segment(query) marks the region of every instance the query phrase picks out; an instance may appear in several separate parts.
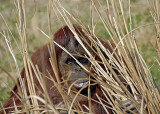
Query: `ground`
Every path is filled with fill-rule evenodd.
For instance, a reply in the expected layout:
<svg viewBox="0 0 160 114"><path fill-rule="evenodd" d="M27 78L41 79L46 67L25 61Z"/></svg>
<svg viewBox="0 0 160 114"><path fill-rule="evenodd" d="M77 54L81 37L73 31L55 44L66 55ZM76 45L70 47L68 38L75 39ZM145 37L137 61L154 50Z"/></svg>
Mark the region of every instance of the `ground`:
<svg viewBox="0 0 160 114"><path fill-rule="evenodd" d="M0 59L0 101L4 102L9 96L9 92L12 88L14 84L12 79L8 75L5 71L6 71L16 79L17 75L17 71L15 63L12 57L6 44L5 38L2 35L6 34L10 40L12 47L14 53L17 61L18 66L20 70L23 68L23 64L21 40L20 40L16 24L18 19L17 3L12 0L0 0L0 15L1 13L0 20ZM39 31L41 30L48 34L49 34L48 29L48 1L44 0L36 1L32 0L25 1L27 30L26 28L29 53L31 55L39 47L44 44L48 42L48 39ZM155 30L153 25L149 25L147 26L141 27L133 32L135 36L139 50L151 71L152 75L156 81L157 84L160 88L160 68L158 65L156 60L160 60L158 56L157 51L155 45L156 40L155 35ZM145 25L149 23L153 23L153 20L150 14L150 5L146 1L148 0L131 0L131 11L133 28L137 28L137 27ZM83 23L87 26L91 23L90 12L89 8L90 4L90 0L64 0L66 1L61 0L65 8L75 16ZM109 39L109 36L95 10L94 10L93 14L94 20L94 24L96 24L96 32L97 36ZM52 33L54 34L57 29L65 25L64 20L59 16L57 17L53 10L51 16ZM103 12L107 10L106 4L106 0L99 0L102 6L97 5L99 10ZM129 22L128 9L128 0L124 0L124 8L126 19ZM10 34L10 30L11 32L13 34ZM7 23L7 27L6 24L4 24ZM55 7L57 6L52 6Z"/></svg>

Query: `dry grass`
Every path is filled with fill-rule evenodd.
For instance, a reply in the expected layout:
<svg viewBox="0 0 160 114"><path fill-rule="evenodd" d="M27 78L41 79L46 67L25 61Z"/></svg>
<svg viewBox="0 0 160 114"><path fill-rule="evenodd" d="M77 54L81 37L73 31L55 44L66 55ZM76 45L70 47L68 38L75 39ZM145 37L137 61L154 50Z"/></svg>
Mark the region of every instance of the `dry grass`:
<svg viewBox="0 0 160 114"><path fill-rule="evenodd" d="M15 74L19 77L21 85L20 86L20 94L25 102L24 109L23 111L28 112L30 111L38 114L40 110L46 112L52 112L57 113L57 109L63 108L59 106L53 106L48 94L45 89L45 85L38 70L39 69L35 67L30 59L30 56L28 50L28 36L32 36L32 30L34 30L35 36L39 37L40 32L44 38L42 42L51 41L50 54L53 55L54 49L52 43L52 31L58 27L53 28L54 23L60 23L59 26L63 25L64 23L69 26L78 41L82 46L85 50L88 55L88 59L92 62L92 69L94 69L95 74L95 82L100 84L101 88L113 109L117 113L123 113L123 111L119 108L124 106L120 103L128 99L132 101L133 107L134 105L139 113L159 113L160 97L152 79L152 75L149 68L145 62L138 49L137 44L142 41L136 37L142 37L141 32L141 28L150 26L154 27L155 31L155 40L157 52L160 52L159 35L160 30L159 27L159 9L158 0L155 0L154 4L149 5L152 17L155 20L151 23L147 24L136 27L133 27L133 21L131 9L130 4L128 5L125 4L120 0L117 3L113 0L106 4L107 9L105 12L101 11L102 6L100 2L91 0L91 7L90 10L88 9L91 16L88 17L91 24L86 24L75 15L70 14L65 6L58 1L54 2L50 0L49 3L47 12L48 16L43 16L43 13L38 15L34 14L35 16L31 21L32 25L38 27L38 32L33 26L33 29L28 29L27 11L24 6L29 4L16 2L18 13L17 29L16 29L20 39L20 41L15 40L20 48L21 51L17 51L21 54L23 54L23 58L24 66L26 70L27 84L29 88L29 97L26 93L26 89L23 81L20 76L19 64L16 59L14 52L10 44L10 37L15 38L10 32L10 28L6 28L8 32L1 32L1 34L5 39L7 46L13 58L14 63L12 62L11 66L16 69L17 73ZM84 30L89 29L91 33L94 37L98 39L96 33L96 24L93 22L98 19L103 25L104 30L106 31L111 40L116 46L118 53L112 53L108 53L101 43L90 37L90 34L88 34L93 45L96 49L98 54L106 69L102 69L91 53L89 52L76 34L72 25L72 23L76 23L80 25ZM70 94L70 89L65 93L59 81L55 82L53 79L53 85L55 85L63 97L64 103L66 107L64 110L68 110L69 113L73 113L75 111L80 113L80 110L77 109L73 110L72 107L77 107L75 103L76 96L70 96L66 95L66 93ZM40 83L45 96L44 99L36 96L35 87L32 75L31 68L34 69L37 78ZM118 78L115 72L110 65L118 66L119 71L133 91L133 96L130 93ZM50 60L58 81L58 73L56 63L52 62L57 58L54 58ZM45 29L40 28L38 18L41 17L49 21L45 21L44 27ZM38 100L45 104L45 109L41 108L38 104ZM110 61L107 61L102 54L101 49L110 59ZM52 13L56 14L57 21L54 22L52 21L53 17ZM136 94L140 94L142 98L140 102ZM127 7L129 12L125 13L123 9ZM96 102L102 103L102 98L101 100L98 95L99 101ZM155 60L159 65L159 57ZM113 57L114 54L118 59L118 60ZM109 69L111 73L105 72ZM31 98L32 105L28 99ZM100 18L94 18L95 15ZM143 13L144 9L141 9ZM30 109L27 109L29 105ZM133 11L135 10L133 6ZM146 31L151 31L147 29ZM90 4L88 1L87 4ZM62 49L66 51L68 50ZM76 15L80 16L79 14ZM92 100L91 98L88 99ZM106 94L107 92L108 96Z"/></svg>

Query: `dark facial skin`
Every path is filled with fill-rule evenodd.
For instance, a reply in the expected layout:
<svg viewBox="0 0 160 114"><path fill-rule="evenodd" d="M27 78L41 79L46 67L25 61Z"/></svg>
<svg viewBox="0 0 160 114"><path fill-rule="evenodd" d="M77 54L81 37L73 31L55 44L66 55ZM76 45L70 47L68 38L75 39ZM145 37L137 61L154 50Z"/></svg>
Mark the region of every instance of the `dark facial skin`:
<svg viewBox="0 0 160 114"><path fill-rule="evenodd" d="M75 88L79 89L87 85L88 83L89 73L82 68L82 66L87 69L88 70L89 70L91 64L87 58L85 57L86 53L82 47L79 43L75 43L75 41L74 40L70 40L70 42L64 47L68 49L66 50L75 57L74 58L72 57L64 51L58 56L58 59L62 60L60 61L59 62L59 69L61 73L63 79L66 80L64 79L68 80L69 85L70 84L75 83L73 84ZM80 61L79 62L78 64L78 62L76 61ZM79 64L80 62L81 64L80 66L80 64Z"/></svg>

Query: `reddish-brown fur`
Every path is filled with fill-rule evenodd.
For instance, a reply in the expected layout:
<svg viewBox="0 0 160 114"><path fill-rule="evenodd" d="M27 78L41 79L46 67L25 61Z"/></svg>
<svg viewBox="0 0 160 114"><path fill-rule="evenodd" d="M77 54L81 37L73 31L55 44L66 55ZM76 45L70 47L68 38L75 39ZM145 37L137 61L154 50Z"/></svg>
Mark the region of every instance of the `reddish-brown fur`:
<svg viewBox="0 0 160 114"><path fill-rule="evenodd" d="M53 71L49 60L50 56L48 49L48 45L50 44L47 44L37 50L33 55L31 59L32 59L33 64L38 66L40 71L41 72L47 75L48 75L48 71L56 82L54 71ZM54 36L54 41L56 42L63 47L72 39L76 42L76 40L74 37L74 36L70 30L67 26L65 26L57 31ZM56 104L62 100L61 96L57 89L55 88L49 89L53 86L53 82L51 81L47 78L45 78L46 86L48 92L50 97L53 101L52 100L53 104ZM16 85L13 90L15 92L11 94L11 96L4 105L4 108L10 107L14 105L13 103L13 99L14 97L15 104L18 105L22 105L21 101L18 99L14 93L18 94L18 89ZM104 114L105 112L102 106L102 105L99 104L93 101L92 102L92 112L95 114ZM96 94L102 98L105 98L98 85L95 91L92 96L93 99L98 100L96 96ZM55 46L55 50L57 59L59 60L58 57L62 52L62 49L57 46ZM78 35L86 37L82 31L81 28L77 27L75 27L75 29ZM107 42L103 42L103 44L109 51L113 51L112 50ZM21 73L22 79L23 77L25 81L26 79L25 74L25 70L24 67ZM34 76L34 82L36 86L36 87L40 87L40 86L36 78ZM88 100L81 101L80 104L83 105L83 104L88 105ZM14 108L5 110L7 114L10 111L15 110L13 109ZM42 88L36 88L37 91ZM59 72L59 74L61 80L61 75ZM125 82L123 81L125 80L121 79L122 82ZM29 93L27 89L28 95ZM38 95L41 96L41 94Z"/></svg>

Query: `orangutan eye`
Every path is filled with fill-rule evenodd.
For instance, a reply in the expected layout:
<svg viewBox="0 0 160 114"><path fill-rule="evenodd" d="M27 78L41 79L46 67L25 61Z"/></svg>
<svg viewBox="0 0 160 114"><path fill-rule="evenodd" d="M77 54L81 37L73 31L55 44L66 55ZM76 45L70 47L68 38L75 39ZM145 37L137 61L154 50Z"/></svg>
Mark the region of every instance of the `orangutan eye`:
<svg viewBox="0 0 160 114"><path fill-rule="evenodd" d="M67 64L71 63L75 63L75 60L73 58L69 58L64 62Z"/></svg>
<svg viewBox="0 0 160 114"><path fill-rule="evenodd" d="M81 63L84 64L89 62L88 59L81 57L80 56L77 60Z"/></svg>
<svg viewBox="0 0 160 114"><path fill-rule="evenodd" d="M88 64L89 63L88 59L81 57L77 58L77 60L82 64ZM75 64L76 63L74 59L73 58L69 58L64 62L67 64Z"/></svg>

